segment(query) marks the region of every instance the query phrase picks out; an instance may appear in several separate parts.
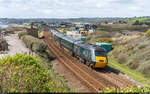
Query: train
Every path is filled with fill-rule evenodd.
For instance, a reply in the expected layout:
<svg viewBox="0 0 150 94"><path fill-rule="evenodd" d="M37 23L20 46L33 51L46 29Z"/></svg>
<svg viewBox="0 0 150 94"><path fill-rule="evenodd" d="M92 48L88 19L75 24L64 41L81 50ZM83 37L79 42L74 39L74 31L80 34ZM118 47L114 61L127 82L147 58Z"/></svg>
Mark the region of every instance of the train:
<svg viewBox="0 0 150 94"><path fill-rule="evenodd" d="M70 37L69 37L58 32L54 30L49 31L51 32L51 35L53 38L60 46L62 49L62 47L66 49L70 52L71 52L72 56L76 57L77 58L82 61L85 65L86 64L93 69L98 68L105 68L107 65L108 61L107 57L107 53L106 53L105 49L99 46L87 43L79 40L75 40Z"/></svg>

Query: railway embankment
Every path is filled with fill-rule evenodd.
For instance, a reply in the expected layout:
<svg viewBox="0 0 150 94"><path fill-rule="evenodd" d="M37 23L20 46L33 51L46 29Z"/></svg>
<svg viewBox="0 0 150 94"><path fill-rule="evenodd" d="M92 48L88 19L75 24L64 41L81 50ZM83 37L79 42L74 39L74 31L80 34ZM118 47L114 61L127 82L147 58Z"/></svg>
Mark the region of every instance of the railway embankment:
<svg viewBox="0 0 150 94"><path fill-rule="evenodd" d="M26 44L21 40L19 38L17 34L8 34L8 35L4 37L8 44L8 51L3 52L3 54L0 54L1 59L0 60L0 70L1 68L0 77L1 80L0 85L0 93L16 93L41 92L69 92L70 90L70 89L67 84L67 81L61 76L56 73L52 68L52 63L50 63L54 61L50 61L42 55L37 54L37 53L32 51L31 49L27 48Z"/></svg>
<svg viewBox="0 0 150 94"><path fill-rule="evenodd" d="M44 42L45 40L45 44L46 42L48 46L48 49L52 51L52 53L60 63L61 63L69 70L67 71L71 71L74 75L80 79L81 82L88 86L90 90L99 91L102 89L109 88L109 86L111 87L115 87L122 88L124 86L130 87L131 83L133 83L128 80L129 79L123 79L126 77L121 77L118 75L117 74L119 73L113 73L113 71L107 68L107 70L101 71L102 70L97 70L95 71L89 68L73 57L71 55L68 51L60 49L58 45L51 36L47 36L49 35L47 34L51 32L46 32ZM94 83L98 85L97 86L95 85L94 84ZM86 73L81 73L84 72ZM99 86L98 84L99 82ZM74 70L75 69L77 70ZM100 78L102 79L99 79ZM128 83L130 84L127 84Z"/></svg>
<svg viewBox="0 0 150 94"><path fill-rule="evenodd" d="M69 92L71 91L66 82L63 76L60 76L56 73L54 71L52 67L55 61L52 61L52 59L48 60L47 61L48 56L53 56L55 60L57 60L60 66L61 67L56 67L54 68L59 70L57 72L64 74L64 76L69 78L68 82L72 80L71 84L72 83L73 84L72 88L76 88L78 89L72 91L76 92L86 92L101 92L99 91L106 92L119 92L120 88L122 92L127 92L125 93L133 92L137 92L145 91L143 92L149 91L148 87L142 88L137 87L133 87L131 86L135 84L124 76L117 75L120 73L120 72L108 66L107 68L103 70L99 69L93 70L86 65L82 63L77 59L73 57L72 56L66 49L61 49L51 36L48 36L48 34L45 34L45 40L44 38L45 44L43 41L28 35L25 33L20 36L21 37L16 36L16 40L18 40L23 44L25 48L29 50L29 51L23 53L30 53L26 55L19 54L11 56L7 60L7 56L4 60L3 58L2 61L7 61L2 64L3 66L7 65L5 69L9 69L11 70L10 71L5 71L10 75L10 72L16 72L16 70L20 70L14 74L19 75L15 77L12 75L11 77L17 78L21 78L22 80L20 81L24 81L22 78L27 77L29 83L22 83L26 86L26 84L31 84L30 89L26 87L19 86L23 84L17 83L18 84L15 88L14 84L9 87L9 84L5 84L8 85L8 88L5 87L1 89L9 90L11 92L21 92L32 90L35 84L37 86L33 89L39 92L45 92L45 90L48 92ZM19 72L25 68L29 69L29 70L27 70L29 74L26 76L27 74L22 74L25 76L21 76L20 77ZM23 60L28 57L30 57L34 62L33 61L31 65L29 63L29 61L19 61L18 60ZM15 51L21 53L23 49L20 47L21 48ZM13 49L17 48L18 44L17 45L13 42L14 47ZM20 67L26 65L26 62L31 66L24 67ZM48 83L45 83L45 80L40 77L44 77L43 76L47 78L46 81ZM39 67L42 73L36 71L38 71L33 69L38 69ZM13 69L9 66L15 66L15 69ZM11 36L10 41L12 41L11 39L15 36ZM35 72L30 73L29 71L32 71L34 70ZM40 81L35 78L39 77ZM35 55L33 56L32 57L34 51ZM12 64L11 64L7 62L12 62ZM112 87L115 87L111 89L108 89ZM11 80L14 82L15 79ZM41 83L41 79L42 81L44 83ZM36 60L40 60L41 61L36 61ZM43 74L44 75L39 75L39 74ZM9 45L11 44L9 41ZM6 76L2 76L0 77L4 77ZM31 80L30 82L29 80L30 78ZM39 83L35 83L35 82L39 82ZM4 84L6 83L2 83L2 85ZM13 60L17 60L17 63L16 61ZM6 79L5 81L2 82L6 82ZM22 64L19 63L22 62ZM30 67L32 67L31 70ZM38 74L33 74L36 73ZM34 77L32 76L35 75Z"/></svg>
<svg viewBox="0 0 150 94"><path fill-rule="evenodd" d="M88 42L92 43L99 42L105 42L113 44L114 48L108 55L110 64L109 62L108 66L112 67L112 68L120 70L125 75L132 79L133 79L138 82L142 82L141 83L142 86L142 83L147 84L150 82L149 79L150 72L149 71L149 46L149 37L146 36L146 32L142 32L134 31L133 32L128 30L120 32L115 31L109 32L105 31L103 32L100 30L98 30L98 31L88 36Z"/></svg>

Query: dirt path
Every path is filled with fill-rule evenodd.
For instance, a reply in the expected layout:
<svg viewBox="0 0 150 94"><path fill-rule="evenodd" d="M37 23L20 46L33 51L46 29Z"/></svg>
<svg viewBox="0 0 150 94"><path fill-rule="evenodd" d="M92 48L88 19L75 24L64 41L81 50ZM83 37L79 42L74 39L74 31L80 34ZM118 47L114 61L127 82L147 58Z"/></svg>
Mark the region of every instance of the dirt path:
<svg viewBox="0 0 150 94"><path fill-rule="evenodd" d="M6 40L9 46L8 47L9 50L4 52L1 54L0 53L0 58L5 57L8 55L15 55L17 53L28 53L31 51L27 48L26 48L25 44L20 40L19 39L17 34L11 34L9 35L4 37Z"/></svg>

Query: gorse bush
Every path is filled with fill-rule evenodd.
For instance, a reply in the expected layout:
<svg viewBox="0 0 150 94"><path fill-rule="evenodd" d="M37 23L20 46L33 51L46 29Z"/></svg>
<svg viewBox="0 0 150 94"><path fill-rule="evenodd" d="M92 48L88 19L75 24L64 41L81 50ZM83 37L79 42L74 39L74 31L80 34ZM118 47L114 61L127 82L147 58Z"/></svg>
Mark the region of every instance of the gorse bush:
<svg viewBox="0 0 150 94"><path fill-rule="evenodd" d="M47 45L42 41L29 35L26 35L22 37L23 42L25 43L27 47L31 49L31 50L35 52L44 53L46 51Z"/></svg>
<svg viewBox="0 0 150 94"><path fill-rule="evenodd" d="M146 32L146 36L149 37L150 35L150 27Z"/></svg>
<svg viewBox="0 0 150 94"><path fill-rule="evenodd" d="M99 41L97 42L101 42L112 43L114 41L110 38L101 38L97 40Z"/></svg>
<svg viewBox="0 0 150 94"><path fill-rule="evenodd" d="M61 78L52 71L48 70L44 67L40 64L42 64L40 58L36 57L34 57L27 55L17 54L14 56L9 56L0 60L0 93L18 92L22 93L31 92L66 92L69 90L67 85L62 81L59 79L63 79Z"/></svg>
<svg viewBox="0 0 150 94"><path fill-rule="evenodd" d="M132 94L137 93L146 93L150 92L150 86L143 87L133 86L132 87L122 88L119 90L115 88L107 88L103 91L100 93L134 93Z"/></svg>

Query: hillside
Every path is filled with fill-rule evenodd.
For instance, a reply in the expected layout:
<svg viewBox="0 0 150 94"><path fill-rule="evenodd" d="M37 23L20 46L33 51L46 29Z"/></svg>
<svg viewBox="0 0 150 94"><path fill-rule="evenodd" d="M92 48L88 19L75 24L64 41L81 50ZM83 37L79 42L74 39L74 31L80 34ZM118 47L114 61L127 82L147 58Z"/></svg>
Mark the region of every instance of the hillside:
<svg viewBox="0 0 150 94"><path fill-rule="evenodd" d="M114 50L111 51L108 55L108 56L110 59L114 59L119 63L129 67L130 68L145 75L146 77L150 77L150 57L150 49L149 51L150 45L150 37L146 37L145 34L145 32L142 33L137 31L135 32L128 31L124 32L117 32L100 31L96 31L96 32L88 36L88 38L87 38L89 43L101 42L105 42L112 43L114 47Z"/></svg>

